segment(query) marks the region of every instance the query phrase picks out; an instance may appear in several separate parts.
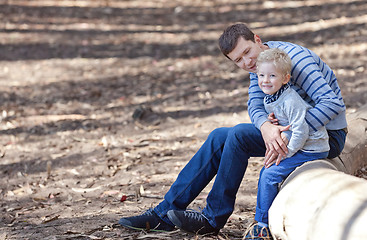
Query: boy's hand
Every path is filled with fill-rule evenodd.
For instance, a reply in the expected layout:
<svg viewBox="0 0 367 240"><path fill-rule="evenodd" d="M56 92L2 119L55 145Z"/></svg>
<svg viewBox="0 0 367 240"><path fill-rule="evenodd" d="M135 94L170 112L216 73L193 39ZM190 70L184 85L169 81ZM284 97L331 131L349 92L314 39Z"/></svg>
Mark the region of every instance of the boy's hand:
<svg viewBox="0 0 367 240"><path fill-rule="evenodd" d="M264 160L265 166L269 166L275 162L280 162L283 156L284 158L288 152L287 145L287 144L284 140L281 135L281 132L286 131L290 128L290 125L287 126L283 126L275 125L269 122L265 122L261 127L260 129L263 137L266 148L265 158Z"/></svg>
<svg viewBox="0 0 367 240"><path fill-rule="evenodd" d="M279 122L277 118L275 118L275 114L274 113L270 113L268 116L268 119L272 124L277 125L279 124Z"/></svg>

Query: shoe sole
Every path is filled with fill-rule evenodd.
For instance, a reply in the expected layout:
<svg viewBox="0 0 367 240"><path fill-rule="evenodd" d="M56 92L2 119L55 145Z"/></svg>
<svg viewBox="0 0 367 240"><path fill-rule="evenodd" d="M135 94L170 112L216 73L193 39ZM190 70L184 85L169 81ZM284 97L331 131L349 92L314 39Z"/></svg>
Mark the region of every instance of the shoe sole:
<svg viewBox="0 0 367 240"><path fill-rule="evenodd" d="M174 229L174 226L172 230L168 230L154 229L155 228L151 229L143 228L135 227L128 225L123 224L119 222L118 224L123 227L133 230L140 231L155 232L162 232L162 233L166 232L170 232L176 229Z"/></svg>
<svg viewBox="0 0 367 240"><path fill-rule="evenodd" d="M181 222L174 213L174 211L170 210L167 213L167 215L170 221L176 226L181 229L182 225Z"/></svg>

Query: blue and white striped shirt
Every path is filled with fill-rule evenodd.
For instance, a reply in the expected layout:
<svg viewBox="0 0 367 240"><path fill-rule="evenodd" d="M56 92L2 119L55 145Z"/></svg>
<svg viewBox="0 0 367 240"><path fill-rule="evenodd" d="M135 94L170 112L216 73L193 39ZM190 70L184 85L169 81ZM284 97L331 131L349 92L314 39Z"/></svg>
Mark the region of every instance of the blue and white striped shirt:
<svg viewBox="0 0 367 240"><path fill-rule="evenodd" d="M345 128L347 124L345 112L346 109L336 77L330 67L325 63L312 51L304 47L292 43L277 41L271 41L264 43L271 48L278 48L283 50L288 53L292 61L291 81L293 85L292 88L308 103L313 107L306 113L306 121L310 127L310 131L316 131L325 125L328 130L336 130ZM259 129L262 124L267 120L267 115L263 103L265 95L259 87L256 73L250 73L250 83L249 90L248 111L252 122Z"/></svg>

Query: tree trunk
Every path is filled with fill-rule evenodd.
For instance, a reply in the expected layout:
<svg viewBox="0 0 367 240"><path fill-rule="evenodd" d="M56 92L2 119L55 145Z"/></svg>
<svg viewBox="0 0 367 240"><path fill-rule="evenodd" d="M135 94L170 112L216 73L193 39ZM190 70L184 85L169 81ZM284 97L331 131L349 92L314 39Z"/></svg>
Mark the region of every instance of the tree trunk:
<svg viewBox="0 0 367 240"><path fill-rule="evenodd" d="M340 158L328 160L320 160L309 162L296 169L284 182L281 186L281 190L274 201L269 211L269 223L273 236L277 239L288 240L320 240L331 239L350 240L367 239L367 181L363 179L352 176L360 168L367 165L367 104L355 113L348 115L348 132L345 148Z"/></svg>

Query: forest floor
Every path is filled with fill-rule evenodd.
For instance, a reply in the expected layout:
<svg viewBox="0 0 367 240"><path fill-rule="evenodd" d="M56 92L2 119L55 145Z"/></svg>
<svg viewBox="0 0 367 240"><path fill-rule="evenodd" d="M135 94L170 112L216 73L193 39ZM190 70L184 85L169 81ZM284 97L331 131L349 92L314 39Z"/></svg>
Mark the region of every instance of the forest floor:
<svg viewBox="0 0 367 240"><path fill-rule="evenodd" d="M190 159L213 129L250 121L247 112L249 75L222 56L217 46L217 39L225 27L234 22L246 22L264 41L273 40L289 41L303 45L318 53L336 72L349 114L367 102L367 4L365 0L325 0L285 1L237 0L165 0L129 1L107 0L0 0L0 162L0 240L13 239L240 239L254 215L258 174L262 164L262 158L252 158L238 194L234 213L218 236L194 236L177 230L171 233L134 232L116 226L120 217L135 215L159 203L181 169ZM193 209L204 208L210 184L189 207ZM359 177L367 177L365 169L361 169Z"/></svg>

